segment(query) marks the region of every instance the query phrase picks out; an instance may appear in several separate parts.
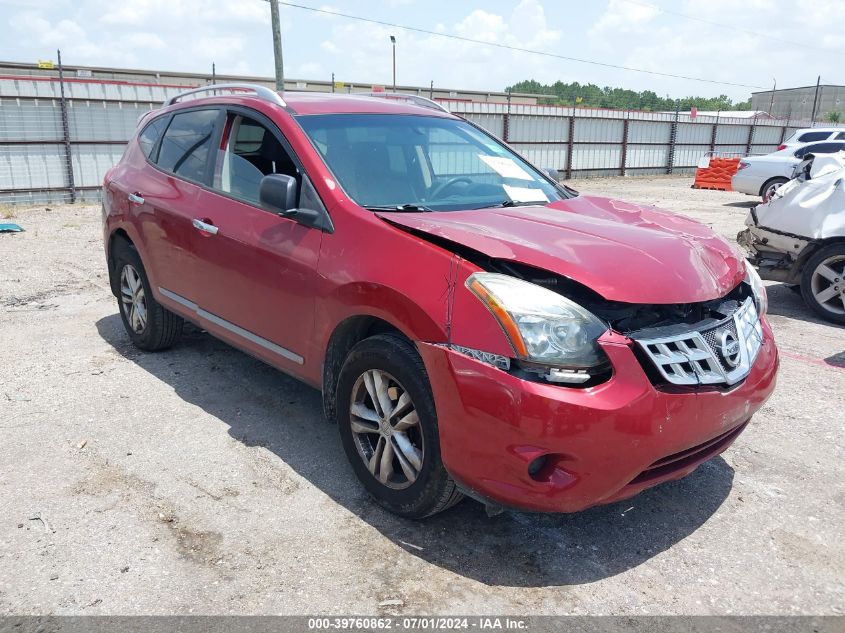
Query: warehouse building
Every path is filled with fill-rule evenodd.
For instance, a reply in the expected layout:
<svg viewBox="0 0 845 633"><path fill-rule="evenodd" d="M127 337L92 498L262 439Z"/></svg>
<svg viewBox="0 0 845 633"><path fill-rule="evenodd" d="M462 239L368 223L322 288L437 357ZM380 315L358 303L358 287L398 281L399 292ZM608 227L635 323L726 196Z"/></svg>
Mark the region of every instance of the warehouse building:
<svg viewBox="0 0 845 633"><path fill-rule="evenodd" d="M762 91L752 93L752 109L765 111L778 118L809 120L813 119L814 105L815 100L815 121L822 122L830 121L831 113L837 112L845 121L845 86L825 84L818 86L818 93L815 85L793 88Z"/></svg>
<svg viewBox="0 0 845 633"><path fill-rule="evenodd" d="M275 88L275 80L271 77L193 73L80 66L65 64L64 69L66 78L81 78L111 82L141 83L150 85L195 87L213 83L238 82L247 82ZM413 94L433 99L446 99L477 102L506 103L509 95L505 92L469 90L446 88L432 85L426 86L396 86L396 92ZM324 92L371 92L375 89L392 91L392 86L376 85L369 83L341 81L285 79L286 90L302 90ZM0 76L11 77L16 75L52 77L58 77L58 69L48 62L39 64L7 62L0 61ZM537 104L539 95L511 93L512 104Z"/></svg>

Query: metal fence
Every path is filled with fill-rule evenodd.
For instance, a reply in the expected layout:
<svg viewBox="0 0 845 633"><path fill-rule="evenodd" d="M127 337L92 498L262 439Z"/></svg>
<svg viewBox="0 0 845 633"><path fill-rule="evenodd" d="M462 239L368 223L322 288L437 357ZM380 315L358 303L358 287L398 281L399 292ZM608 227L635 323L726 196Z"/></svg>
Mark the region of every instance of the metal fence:
<svg viewBox="0 0 845 633"><path fill-rule="evenodd" d="M701 116L693 118L686 114L444 100L442 105L500 137L537 166L557 169L562 178L620 175L691 173L703 155L709 152L751 154L772 152L793 130L812 124L794 121L733 119ZM98 200L104 172L119 159L142 114L159 106L164 100L184 90L185 86L122 82L94 79L39 77L0 75L0 204L15 203L42 204Z"/></svg>
<svg viewBox="0 0 845 633"><path fill-rule="evenodd" d="M812 125L807 122L766 119L746 119L704 116L691 117L688 113L667 113L570 107L443 101L449 110L474 122L502 138L535 165L557 169L563 178L623 175L647 175L681 173L692 173L700 160L706 153L762 154L774 151L794 130Z"/></svg>

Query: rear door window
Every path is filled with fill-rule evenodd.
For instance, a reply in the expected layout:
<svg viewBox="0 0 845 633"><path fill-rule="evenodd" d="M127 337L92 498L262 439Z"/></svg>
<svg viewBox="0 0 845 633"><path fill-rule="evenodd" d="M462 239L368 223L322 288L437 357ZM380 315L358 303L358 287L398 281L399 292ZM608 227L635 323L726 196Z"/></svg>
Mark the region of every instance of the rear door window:
<svg viewBox="0 0 845 633"><path fill-rule="evenodd" d="M804 147L796 151L794 155L798 158L802 158L807 154L826 154L835 153L841 151L845 151L845 143L841 142L830 142L826 143L818 143Z"/></svg>
<svg viewBox="0 0 845 633"><path fill-rule="evenodd" d="M166 125L167 117L159 117L150 122L142 131L138 138L139 144L145 156L152 159L151 154L162 133Z"/></svg>
<svg viewBox="0 0 845 633"><path fill-rule="evenodd" d="M803 134L798 138L798 142L806 143L827 140L830 136L831 132L822 132L808 132Z"/></svg>
<svg viewBox="0 0 845 633"><path fill-rule="evenodd" d="M205 182L209 161L215 141L215 129L219 111L215 109L200 110L178 113L174 115L161 142L157 160L158 166L183 178L201 183Z"/></svg>
<svg viewBox="0 0 845 633"><path fill-rule="evenodd" d="M836 135L835 139L838 140L845 140L845 132L840 132Z"/></svg>

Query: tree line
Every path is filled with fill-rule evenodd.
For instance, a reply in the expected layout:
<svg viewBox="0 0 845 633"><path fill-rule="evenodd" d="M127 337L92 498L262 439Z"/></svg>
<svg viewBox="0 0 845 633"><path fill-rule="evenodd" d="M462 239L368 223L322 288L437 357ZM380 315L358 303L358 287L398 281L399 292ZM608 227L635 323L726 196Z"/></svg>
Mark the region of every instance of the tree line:
<svg viewBox="0 0 845 633"><path fill-rule="evenodd" d="M531 80L523 80L505 89L517 93L550 95L540 100L542 104L623 109L631 109L651 111L672 111L678 108L683 111L688 110L693 106L703 111L751 110L751 99L739 102L732 101L728 96L708 97L690 96L678 99L667 96L662 97L649 90L639 92L631 90L606 86L602 87L592 84L569 83L558 81L550 85Z"/></svg>

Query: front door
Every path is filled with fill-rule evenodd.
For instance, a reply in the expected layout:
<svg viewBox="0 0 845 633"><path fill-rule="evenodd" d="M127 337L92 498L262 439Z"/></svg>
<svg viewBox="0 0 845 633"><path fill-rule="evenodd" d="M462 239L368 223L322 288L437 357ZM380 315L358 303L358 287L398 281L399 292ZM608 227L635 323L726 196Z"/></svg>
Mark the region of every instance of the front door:
<svg viewBox="0 0 845 633"><path fill-rule="evenodd" d="M196 288L200 319L216 334L293 373L302 373L306 362L321 362L307 357L306 344L312 334L317 268L322 232L262 209L257 201L260 178L273 172L295 176L302 188L303 173L279 130L266 117L240 109L228 113L218 153L211 189L199 191L196 207L197 213L207 225L197 248L201 266Z"/></svg>

